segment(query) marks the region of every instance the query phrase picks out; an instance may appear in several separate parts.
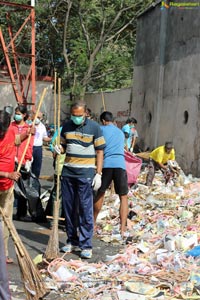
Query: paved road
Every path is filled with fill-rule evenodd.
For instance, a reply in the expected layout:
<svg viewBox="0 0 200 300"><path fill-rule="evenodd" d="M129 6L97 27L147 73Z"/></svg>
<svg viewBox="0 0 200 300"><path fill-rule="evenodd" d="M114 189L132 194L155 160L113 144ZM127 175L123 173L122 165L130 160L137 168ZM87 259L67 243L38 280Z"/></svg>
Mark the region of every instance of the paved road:
<svg viewBox="0 0 200 300"><path fill-rule="evenodd" d="M17 231L30 256L32 259L38 255L44 253L49 239L49 234L50 232L48 223L42 224L31 222L26 222L14 221ZM21 278L21 274L17 260L14 245L11 239L9 245L10 251L10 255L14 260L14 264L8 265L8 269L10 284L11 296L12 294L12 300L25 300L23 288L23 284ZM120 247L119 244L114 245L112 244L105 243L94 237L93 242L93 256L90 262L96 262L103 261L106 255L106 254L111 255L118 253ZM42 172L41 176L42 175L53 175L52 158L50 152L45 150L44 153ZM59 231L59 235L60 247L64 245L66 240L66 233L61 229ZM41 180L42 191L44 191L51 188L52 183L47 181ZM69 259L80 259L76 254L69 254L64 258ZM59 299L61 299L58 294L55 298L55 293L53 298L51 298L51 295L44 299Z"/></svg>

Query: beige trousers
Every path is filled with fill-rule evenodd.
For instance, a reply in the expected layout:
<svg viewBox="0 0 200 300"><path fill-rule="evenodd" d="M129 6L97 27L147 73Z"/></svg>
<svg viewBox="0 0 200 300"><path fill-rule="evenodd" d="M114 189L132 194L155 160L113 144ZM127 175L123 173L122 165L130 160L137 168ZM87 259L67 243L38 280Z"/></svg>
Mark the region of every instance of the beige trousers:
<svg viewBox="0 0 200 300"><path fill-rule="evenodd" d="M14 198L13 187L11 187L11 188L5 191L0 191L0 207L3 208L5 213L9 219L12 219L13 213L13 208ZM3 230L3 235L6 258L7 257L9 256L8 249L9 231L7 227L2 220Z"/></svg>

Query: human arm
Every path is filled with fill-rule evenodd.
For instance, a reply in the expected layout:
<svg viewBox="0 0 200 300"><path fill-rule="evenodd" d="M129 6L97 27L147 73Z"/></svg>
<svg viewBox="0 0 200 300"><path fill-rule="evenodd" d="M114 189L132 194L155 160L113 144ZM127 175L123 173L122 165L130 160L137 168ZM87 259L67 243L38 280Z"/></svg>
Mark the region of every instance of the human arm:
<svg viewBox="0 0 200 300"><path fill-rule="evenodd" d="M20 172L15 171L13 172L6 172L0 171L0 177L2 177L17 181L21 176Z"/></svg>
<svg viewBox="0 0 200 300"><path fill-rule="evenodd" d="M130 151L133 152L135 144L136 144L136 140L137 138L138 137L134 136L133 135L132 142L131 146Z"/></svg>
<svg viewBox="0 0 200 300"><path fill-rule="evenodd" d="M45 137L43 137L43 141L48 142L50 142L52 138L47 136Z"/></svg>
<svg viewBox="0 0 200 300"><path fill-rule="evenodd" d="M168 166L163 164L159 162L157 162L161 169L167 170L168 168Z"/></svg>
<svg viewBox="0 0 200 300"><path fill-rule="evenodd" d="M103 165L103 157L104 153L103 155L103 150L97 150L96 153L96 173L100 174L101 176Z"/></svg>
<svg viewBox="0 0 200 300"><path fill-rule="evenodd" d="M35 134L35 128L36 127L32 126L30 127L25 131L20 134L16 134L15 137L15 145L18 146L22 143L20 142L22 142L28 138L30 134L33 135Z"/></svg>

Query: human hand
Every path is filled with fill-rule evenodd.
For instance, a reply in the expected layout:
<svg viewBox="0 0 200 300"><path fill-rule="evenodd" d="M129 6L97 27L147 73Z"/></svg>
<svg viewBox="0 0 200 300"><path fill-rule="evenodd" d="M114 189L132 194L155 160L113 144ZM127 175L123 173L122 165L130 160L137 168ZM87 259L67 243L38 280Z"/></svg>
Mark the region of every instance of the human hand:
<svg viewBox="0 0 200 300"><path fill-rule="evenodd" d="M21 173L16 171L15 172L7 173L7 178L11 179L12 180L19 181L17 180L21 177Z"/></svg>
<svg viewBox="0 0 200 300"><path fill-rule="evenodd" d="M59 155L62 153L63 147L60 145L55 145L54 148L54 152Z"/></svg>
<svg viewBox="0 0 200 300"><path fill-rule="evenodd" d="M32 134L30 135L35 135L36 130L35 126L31 125L27 130L27 135Z"/></svg>
<svg viewBox="0 0 200 300"><path fill-rule="evenodd" d="M133 147L131 147L130 150L130 152L133 152Z"/></svg>
<svg viewBox="0 0 200 300"><path fill-rule="evenodd" d="M102 176L98 173L97 172L95 176L94 176L92 184L94 192L95 191L97 191L101 186L102 179L101 178Z"/></svg>

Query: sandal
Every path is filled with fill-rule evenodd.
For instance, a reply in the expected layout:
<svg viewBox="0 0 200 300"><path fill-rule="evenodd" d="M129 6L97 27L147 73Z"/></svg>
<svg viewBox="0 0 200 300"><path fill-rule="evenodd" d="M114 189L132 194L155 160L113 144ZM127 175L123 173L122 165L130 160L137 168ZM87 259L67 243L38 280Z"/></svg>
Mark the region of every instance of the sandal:
<svg viewBox="0 0 200 300"><path fill-rule="evenodd" d="M6 263L8 264L10 264L14 263L13 259L8 257L6 257Z"/></svg>

